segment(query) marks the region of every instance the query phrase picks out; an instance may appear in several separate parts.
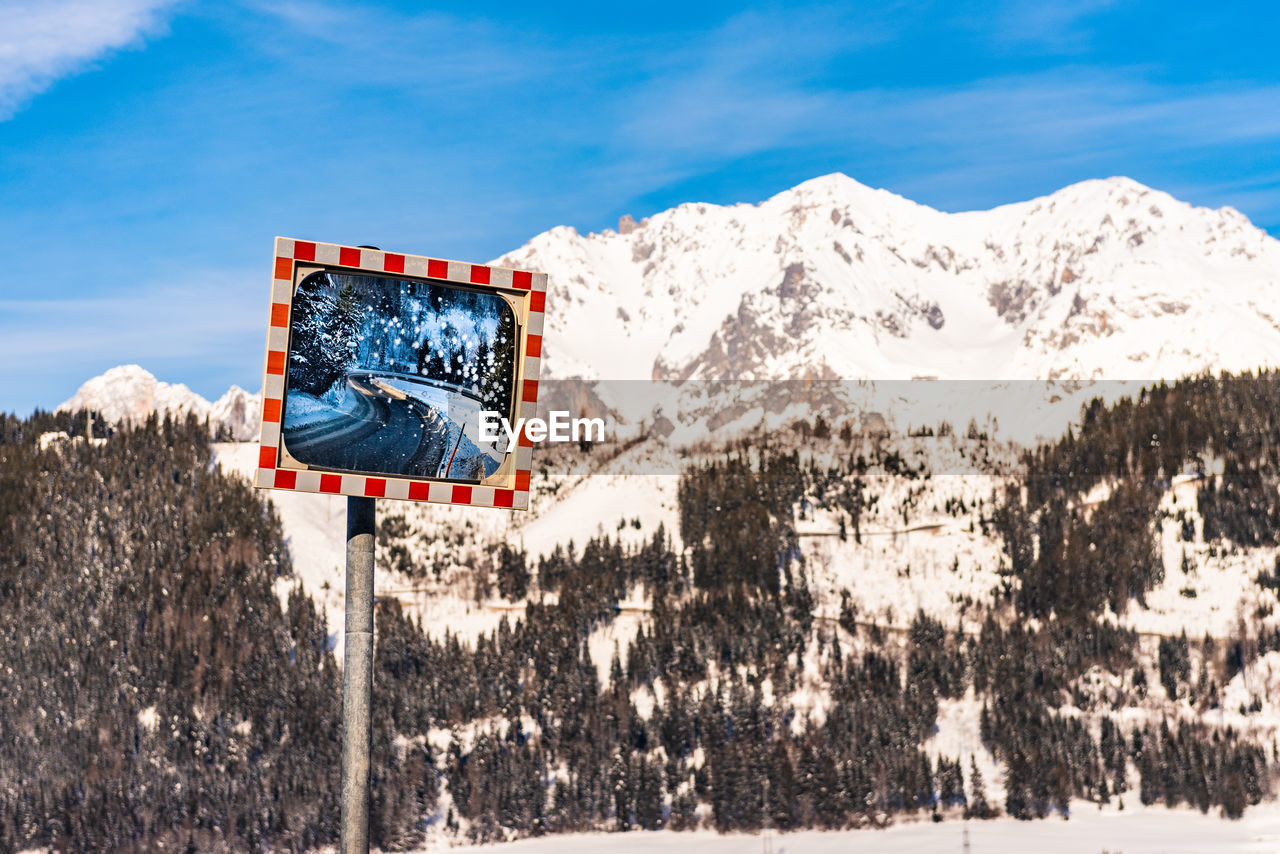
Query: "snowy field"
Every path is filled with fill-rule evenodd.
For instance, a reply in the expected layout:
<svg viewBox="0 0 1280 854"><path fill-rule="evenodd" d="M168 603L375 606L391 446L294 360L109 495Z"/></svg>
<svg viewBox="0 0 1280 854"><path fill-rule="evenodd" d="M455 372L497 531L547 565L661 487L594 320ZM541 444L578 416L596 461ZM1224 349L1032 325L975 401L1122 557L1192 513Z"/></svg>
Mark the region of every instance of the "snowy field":
<svg viewBox="0 0 1280 854"><path fill-rule="evenodd" d="M487 854L587 854L603 850L612 854L756 854L852 854L859 851L880 854L963 854L966 823L971 854L1231 854L1272 854L1280 850L1280 805L1268 804L1249 810L1241 821L1231 821L1193 811L1155 808L1120 811L1111 808L1101 811L1089 804L1080 804L1068 822L1057 818L1026 822L1006 818L988 821L900 824L881 830L771 834L768 841L759 835L720 835L706 830L693 833L643 832L554 836L470 849Z"/></svg>

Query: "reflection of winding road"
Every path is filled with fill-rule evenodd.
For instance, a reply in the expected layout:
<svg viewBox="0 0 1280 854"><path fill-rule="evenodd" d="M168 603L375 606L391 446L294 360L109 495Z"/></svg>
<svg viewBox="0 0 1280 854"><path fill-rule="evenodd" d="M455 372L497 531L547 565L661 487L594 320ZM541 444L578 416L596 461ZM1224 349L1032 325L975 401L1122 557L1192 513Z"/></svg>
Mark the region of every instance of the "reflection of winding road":
<svg viewBox="0 0 1280 854"><path fill-rule="evenodd" d="M319 467L424 477L439 477L442 462L450 447L449 425L437 410L382 383L369 374L350 374L346 380L357 404L351 412L334 411L334 417L297 429L284 431L283 439L287 451L300 462Z"/></svg>

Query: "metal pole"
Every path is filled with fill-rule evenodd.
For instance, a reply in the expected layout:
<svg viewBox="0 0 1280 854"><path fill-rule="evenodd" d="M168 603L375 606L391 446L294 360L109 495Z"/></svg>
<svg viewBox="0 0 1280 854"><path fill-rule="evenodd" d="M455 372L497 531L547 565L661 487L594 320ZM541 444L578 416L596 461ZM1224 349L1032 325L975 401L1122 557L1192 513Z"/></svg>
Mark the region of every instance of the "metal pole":
<svg viewBox="0 0 1280 854"><path fill-rule="evenodd" d="M373 672L373 611L374 539L376 508L374 497L348 497L347 526L343 714L343 739L341 829L341 854L369 854L371 703Z"/></svg>

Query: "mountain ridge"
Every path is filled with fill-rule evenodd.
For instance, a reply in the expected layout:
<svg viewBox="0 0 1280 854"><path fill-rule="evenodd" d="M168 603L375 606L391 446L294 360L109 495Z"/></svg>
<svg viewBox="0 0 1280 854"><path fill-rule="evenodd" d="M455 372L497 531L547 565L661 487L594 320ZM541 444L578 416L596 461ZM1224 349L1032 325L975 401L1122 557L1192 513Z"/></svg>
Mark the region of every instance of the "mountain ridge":
<svg viewBox="0 0 1280 854"><path fill-rule="evenodd" d="M1280 362L1280 244L1232 208L1200 209L1127 178L1092 179L1039 198L982 211L944 213L836 174L814 178L756 205L684 204L639 222L583 236L563 225L537 236L497 262L546 270L552 276L543 369L551 376L609 379L773 379L794 378L903 379L925 374L945 379L1041 379L1164 378L1206 370L1241 369ZM1239 285L1230 293L1215 292L1229 282Z"/></svg>
<svg viewBox="0 0 1280 854"><path fill-rule="evenodd" d="M1125 177L1085 180L1042 197L983 210L946 213L835 173L811 179L757 204L686 203L639 221L624 216L618 228L583 235L567 225L546 231L492 263L545 270L551 281L543 349L543 379L659 380L909 379L921 376L946 380L1169 379L1192 374L1280 365L1280 244L1233 208L1201 209ZM179 384L164 383L137 366L122 366L87 382L58 409L96 408L113 420L144 418L149 412L196 413L245 440L256 433L259 397L236 387L212 403Z"/></svg>
<svg viewBox="0 0 1280 854"><path fill-rule="evenodd" d="M110 422L140 423L153 413L178 417L193 414L199 419L207 419L214 430L223 429L238 441L255 439L259 428L261 397L234 385L216 401L211 402L182 384L159 381L153 374L135 363L115 367L83 383L73 396L58 406L55 411L95 410Z"/></svg>

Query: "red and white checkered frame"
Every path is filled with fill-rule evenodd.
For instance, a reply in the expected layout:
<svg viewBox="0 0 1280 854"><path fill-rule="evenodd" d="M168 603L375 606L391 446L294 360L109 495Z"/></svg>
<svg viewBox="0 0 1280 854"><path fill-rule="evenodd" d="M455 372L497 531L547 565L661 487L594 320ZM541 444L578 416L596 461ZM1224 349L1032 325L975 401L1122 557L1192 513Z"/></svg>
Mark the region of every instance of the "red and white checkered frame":
<svg viewBox="0 0 1280 854"><path fill-rule="evenodd" d="M532 442L522 429L517 445L514 468L506 465L480 485L465 485L443 480L348 474L295 468L288 461L282 463L280 446L289 341L289 324L297 264L330 266L381 274L398 274L409 278L441 280L489 290L522 300L523 311L517 311L521 333L515 409L518 418L533 418L536 409L547 281L547 274L332 244L276 237L263 390L259 462L254 486L295 491L423 501L457 505L518 509L528 509L532 460Z"/></svg>

